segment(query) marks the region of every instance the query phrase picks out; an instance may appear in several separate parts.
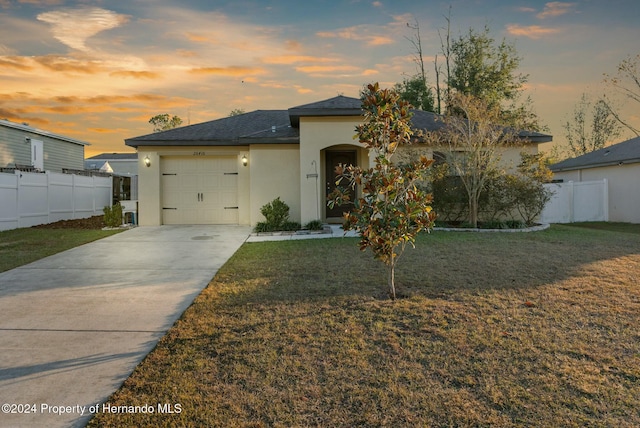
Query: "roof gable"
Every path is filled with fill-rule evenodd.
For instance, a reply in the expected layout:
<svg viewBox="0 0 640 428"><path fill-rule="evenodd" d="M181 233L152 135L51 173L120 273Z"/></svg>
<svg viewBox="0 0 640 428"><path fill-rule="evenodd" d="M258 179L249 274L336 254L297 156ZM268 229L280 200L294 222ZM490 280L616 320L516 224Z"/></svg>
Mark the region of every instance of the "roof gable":
<svg viewBox="0 0 640 428"><path fill-rule="evenodd" d="M554 172L592 168L615 165L621 165L627 163L636 163L640 162L640 136L611 146L610 146L570 159L565 160L550 166L550 169Z"/></svg>
<svg viewBox="0 0 640 428"><path fill-rule="evenodd" d="M291 126L298 127L300 117L316 117L339 116L362 116L362 101L357 98L347 97L340 95L329 99L299 106L293 107L288 110Z"/></svg>

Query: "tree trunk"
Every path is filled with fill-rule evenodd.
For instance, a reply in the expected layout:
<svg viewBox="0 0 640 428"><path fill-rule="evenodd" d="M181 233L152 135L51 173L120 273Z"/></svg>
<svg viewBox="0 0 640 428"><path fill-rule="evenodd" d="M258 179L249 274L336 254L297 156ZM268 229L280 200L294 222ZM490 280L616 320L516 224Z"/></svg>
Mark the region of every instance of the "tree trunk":
<svg viewBox="0 0 640 428"><path fill-rule="evenodd" d="M478 203L477 199L473 196L472 195L469 199L469 212L470 222L473 228L477 228L478 226Z"/></svg>
<svg viewBox="0 0 640 428"><path fill-rule="evenodd" d="M392 254L391 258L391 262L389 266L389 294L392 300L396 300L395 281L395 258Z"/></svg>

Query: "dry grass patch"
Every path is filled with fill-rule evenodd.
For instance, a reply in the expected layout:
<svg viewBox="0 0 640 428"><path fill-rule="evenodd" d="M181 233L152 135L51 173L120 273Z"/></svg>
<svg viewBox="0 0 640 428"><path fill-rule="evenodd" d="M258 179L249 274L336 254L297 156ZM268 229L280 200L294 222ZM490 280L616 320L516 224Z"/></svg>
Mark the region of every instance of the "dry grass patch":
<svg viewBox="0 0 640 428"><path fill-rule="evenodd" d="M356 239L318 240L246 244L241 248L116 394L108 400L111 405L181 403L181 414L99 414L91 426L249 426L253 427L328 426L622 426L640 426L640 287L640 239L634 234L553 226L549 231L527 234L480 234L439 232L419 239L417 250L408 250L398 267L397 279L405 298L393 302L379 297L385 286L384 266L357 250Z"/></svg>

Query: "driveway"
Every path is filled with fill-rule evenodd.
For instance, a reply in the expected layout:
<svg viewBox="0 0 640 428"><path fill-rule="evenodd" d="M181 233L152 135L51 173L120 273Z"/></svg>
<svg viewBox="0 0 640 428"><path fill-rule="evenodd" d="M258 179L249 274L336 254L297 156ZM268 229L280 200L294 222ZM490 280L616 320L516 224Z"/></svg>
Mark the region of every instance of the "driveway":
<svg viewBox="0 0 640 428"><path fill-rule="evenodd" d="M0 427L80 427L86 424L94 412L103 410L102 405L123 382L209 282L218 270L248 237L251 228L240 226L163 226L159 227L139 227L41 260L0 274ZM167 403L146 403L157 407Z"/></svg>

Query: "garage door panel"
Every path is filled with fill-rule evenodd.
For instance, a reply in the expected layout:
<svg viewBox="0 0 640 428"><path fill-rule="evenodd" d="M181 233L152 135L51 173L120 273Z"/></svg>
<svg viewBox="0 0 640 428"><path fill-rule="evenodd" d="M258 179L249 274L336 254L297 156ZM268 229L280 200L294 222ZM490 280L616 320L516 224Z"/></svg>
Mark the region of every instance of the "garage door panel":
<svg viewBox="0 0 640 428"><path fill-rule="evenodd" d="M218 157L189 158L185 157L164 157L162 164L162 184L163 224L237 224L239 219L237 207L237 158L234 156Z"/></svg>

